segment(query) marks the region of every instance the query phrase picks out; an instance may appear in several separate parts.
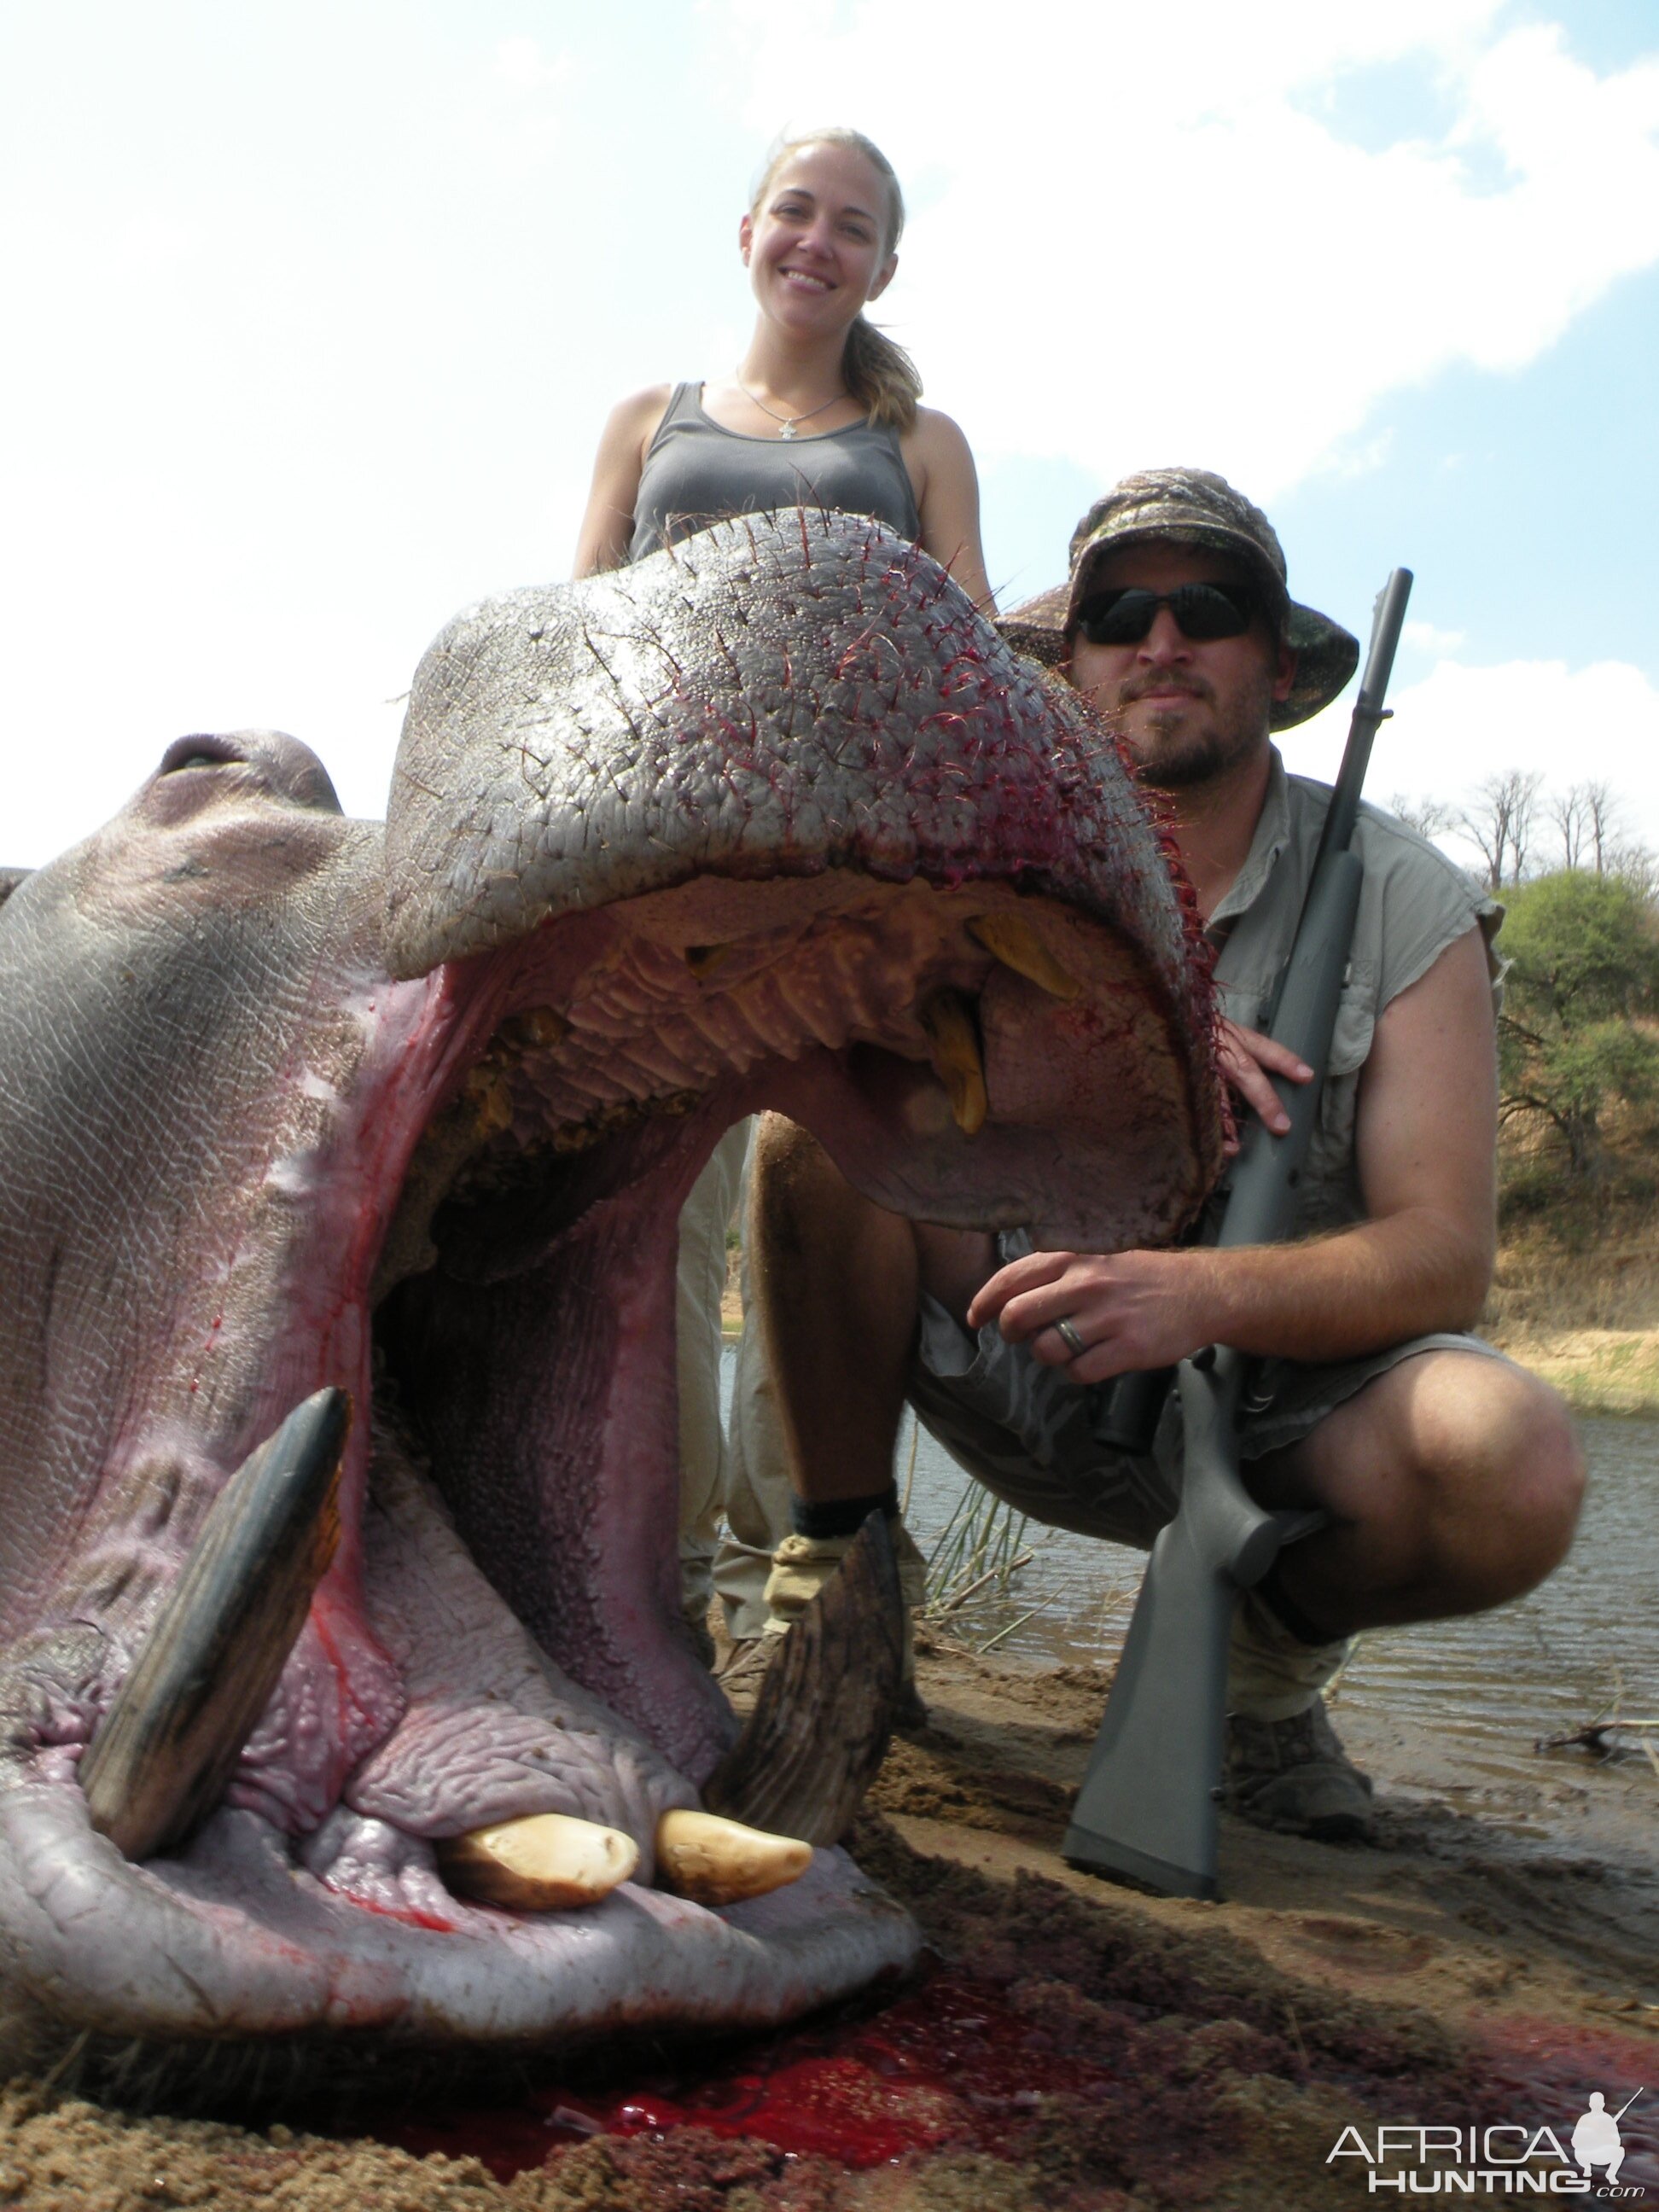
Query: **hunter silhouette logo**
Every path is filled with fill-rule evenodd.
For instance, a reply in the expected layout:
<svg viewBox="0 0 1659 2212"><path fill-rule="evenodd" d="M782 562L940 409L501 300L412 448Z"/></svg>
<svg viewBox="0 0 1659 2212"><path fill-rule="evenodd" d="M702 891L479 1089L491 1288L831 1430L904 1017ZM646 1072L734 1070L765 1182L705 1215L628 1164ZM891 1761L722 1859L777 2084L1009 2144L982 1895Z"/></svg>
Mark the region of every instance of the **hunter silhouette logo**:
<svg viewBox="0 0 1659 2212"><path fill-rule="evenodd" d="M1552 2125L1509 2121L1471 2126L1380 2124L1369 2138L1352 2124L1344 2129L1325 2160L1328 2166L1348 2158L1364 2161L1368 2194L1395 2191L1403 2196L1568 2196L1633 2203L1647 2196L1644 2184L1620 2179L1626 2154L1619 2124L1645 2091L1638 2087L1613 2113L1607 2111L1604 2093L1594 2090L1566 2142Z"/></svg>
<svg viewBox="0 0 1659 2212"><path fill-rule="evenodd" d="M1571 2136L1571 2153L1587 2176L1596 2167L1606 2166L1606 2181L1616 2184L1625 2154L1618 2123L1643 2092L1639 2088L1613 2116L1606 2113L1604 2094L1599 2091L1590 2093L1588 2109L1576 2124Z"/></svg>

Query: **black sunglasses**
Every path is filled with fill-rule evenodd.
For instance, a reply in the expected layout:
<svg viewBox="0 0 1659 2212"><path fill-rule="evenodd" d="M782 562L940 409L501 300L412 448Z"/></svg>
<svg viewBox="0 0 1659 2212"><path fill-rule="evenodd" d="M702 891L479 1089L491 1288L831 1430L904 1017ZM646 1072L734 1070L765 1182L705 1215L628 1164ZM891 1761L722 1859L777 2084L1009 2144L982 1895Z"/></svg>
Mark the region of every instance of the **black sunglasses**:
<svg viewBox="0 0 1659 2212"><path fill-rule="evenodd" d="M1078 626L1090 642L1098 646L1121 646L1139 643L1146 638L1160 608L1168 608L1182 635L1191 641L1208 641L1239 636L1248 629L1258 608L1255 596L1246 586L1189 582L1164 594L1133 586L1091 595L1078 611Z"/></svg>

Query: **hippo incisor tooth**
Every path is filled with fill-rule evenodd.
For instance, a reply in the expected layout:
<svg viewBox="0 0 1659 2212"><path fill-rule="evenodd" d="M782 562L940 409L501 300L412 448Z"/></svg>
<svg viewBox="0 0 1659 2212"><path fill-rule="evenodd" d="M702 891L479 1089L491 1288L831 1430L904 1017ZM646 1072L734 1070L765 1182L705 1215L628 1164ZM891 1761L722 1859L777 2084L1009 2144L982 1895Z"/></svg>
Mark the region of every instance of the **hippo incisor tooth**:
<svg viewBox="0 0 1659 2212"><path fill-rule="evenodd" d="M989 1106L977 1032L971 1008L961 994L947 989L936 993L918 1012L918 1018L930 1041L934 1067L949 1096L953 1117L966 1136L975 1136L983 1125Z"/></svg>
<svg viewBox="0 0 1659 2212"><path fill-rule="evenodd" d="M131 1859L140 1861L184 1838L220 1798L243 1746L269 1701L338 1541L337 1483L351 1410L347 1392L328 1388L304 1401L228 1480L209 1512L142 1650L80 1761L79 1778L92 1824Z"/></svg>
<svg viewBox="0 0 1659 2212"><path fill-rule="evenodd" d="M886 1752L902 1670L903 1608L892 1543L884 1516L878 1510L867 1517L838 1568L779 1644L743 1732L702 1787L705 1806L764 1831L803 1838L818 1846L837 1843L849 1826Z"/></svg>
<svg viewBox="0 0 1659 2212"><path fill-rule="evenodd" d="M966 924L969 934L1002 963L1056 998L1069 1001L1079 996L1083 987L1054 957L1024 916L1006 912L994 912L975 916Z"/></svg>
<svg viewBox="0 0 1659 2212"><path fill-rule="evenodd" d="M577 1907L598 1902L635 1872L640 1856L637 1843L622 1831L575 1817L550 1813L515 1819L473 1831L436 1844L437 1860L446 1881L457 1893L510 1910L532 1912Z"/></svg>
<svg viewBox="0 0 1659 2212"><path fill-rule="evenodd" d="M655 1834L659 1885L696 1903L719 1907L762 1895L799 1880L814 1856L810 1842L764 1832L726 1818L692 1809L672 1809L661 1816Z"/></svg>

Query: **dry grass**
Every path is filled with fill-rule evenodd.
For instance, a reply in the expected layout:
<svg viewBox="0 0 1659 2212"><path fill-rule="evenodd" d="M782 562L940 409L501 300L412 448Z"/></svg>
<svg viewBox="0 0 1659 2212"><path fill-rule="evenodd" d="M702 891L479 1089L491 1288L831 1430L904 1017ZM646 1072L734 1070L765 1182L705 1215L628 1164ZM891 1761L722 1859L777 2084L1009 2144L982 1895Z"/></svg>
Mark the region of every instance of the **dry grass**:
<svg viewBox="0 0 1659 2212"><path fill-rule="evenodd" d="M1502 1243L1481 1333L1555 1385L1580 1412L1659 1414L1659 1218L1647 1198L1621 1200L1601 1194L1596 1200L1530 1212L1511 1225Z"/></svg>

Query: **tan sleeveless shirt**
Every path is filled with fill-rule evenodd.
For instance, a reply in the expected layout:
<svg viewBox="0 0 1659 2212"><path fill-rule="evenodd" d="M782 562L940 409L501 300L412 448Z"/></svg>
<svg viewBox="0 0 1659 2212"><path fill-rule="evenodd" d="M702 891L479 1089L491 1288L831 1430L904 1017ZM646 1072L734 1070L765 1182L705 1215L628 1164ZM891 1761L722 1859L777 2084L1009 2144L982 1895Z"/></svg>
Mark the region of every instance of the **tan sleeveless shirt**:
<svg viewBox="0 0 1659 2212"><path fill-rule="evenodd" d="M1443 951L1477 923L1483 933L1497 1001L1502 968L1491 944L1502 920L1503 908L1436 847L1395 817L1362 801L1353 846L1364 868L1352 952L1340 1003L1319 1117L1306 1170L1296 1233L1304 1237L1364 1218L1355 1158L1355 1116L1359 1073L1370 1054L1377 1017L1394 999L1427 972ZM1206 933L1218 950L1215 973L1224 1013L1245 1026L1261 1029L1280 969L1288 957L1331 796L1329 786L1285 773L1277 748L1271 748L1270 781L1245 866L1211 917Z"/></svg>

